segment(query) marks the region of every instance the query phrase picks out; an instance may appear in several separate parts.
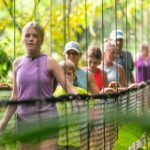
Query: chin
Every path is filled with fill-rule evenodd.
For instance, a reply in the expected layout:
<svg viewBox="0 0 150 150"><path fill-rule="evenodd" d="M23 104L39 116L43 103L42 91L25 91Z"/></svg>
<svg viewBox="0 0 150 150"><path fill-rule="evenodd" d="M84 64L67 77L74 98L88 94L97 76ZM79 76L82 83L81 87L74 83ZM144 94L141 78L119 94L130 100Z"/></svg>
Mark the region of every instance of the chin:
<svg viewBox="0 0 150 150"><path fill-rule="evenodd" d="M94 73L95 72L97 71L94 69L89 69L90 71Z"/></svg>

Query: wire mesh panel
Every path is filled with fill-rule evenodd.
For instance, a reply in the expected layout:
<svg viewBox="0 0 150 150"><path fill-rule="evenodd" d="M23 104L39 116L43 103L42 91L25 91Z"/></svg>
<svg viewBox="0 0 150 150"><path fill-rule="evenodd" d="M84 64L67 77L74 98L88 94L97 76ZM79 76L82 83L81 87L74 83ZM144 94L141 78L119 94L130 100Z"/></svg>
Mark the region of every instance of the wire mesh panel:
<svg viewBox="0 0 150 150"><path fill-rule="evenodd" d="M143 109L147 110L149 91L149 85L136 90L127 91L123 93L110 96L102 95L105 98L100 98L87 95L82 99L77 97L70 98L67 94L66 97L54 97L46 99L34 100L28 100L17 102L0 101L1 110L0 115L1 119L4 114L4 112L8 103L12 107L17 105L17 109L21 107L32 111L20 116L18 114L16 119L13 116L4 132L0 133L0 145L1 149L8 149L15 150L22 143L34 143L35 145L46 140L51 145L47 146L52 148L56 147L61 150L72 149L90 150L95 149L101 150L112 149L114 144L118 137L118 127L123 123L118 120L119 113L123 114L123 115L136 113L137 114L141 114ZM1 92L0 95L8 95L8 92L4 91ZM50 106L50 108L46 112L42 109Z"/></svg>
<svg viewBox="0 0 150 150"><path fill-rule="evenodd" d="M0 87L0 100L9 100L11 96L12 90L10 87Z"/></svg>
<svg viewBox="0 0 150 150"><path fill-rule="evenodd" d="M118 128L117 119L117 102L115 98L108 98L106 102L105 100L105 134L104 132L105 136L105 149L112 149L113 145L117 139Z"/></svg>
<svg viewBox="0 0 150 150"><path fill-rule="evenodd" d="M88 111L89 107L87 101L77 101L73 100L75 101L59 102L57 104L57 109L58 109L60 125L59 126L58 145L59 149L69 149L74 147L75 148L81 148L86 149L88 145L88 121L89 123L88 115Z"/></svg>
<svg viewBox="0 0 150 150"><path fill-rule="evenodd" d="M137 101L136 108L137 106L136 113L138 114L142 114L143 112L143 88L139 89L137 91L137 99L136 97Z"/></svg>
<svg viewBox="0 0 150 150"><path fill-rule="evenodd" d="M149 110L149 96L148 98L149 92L149 86L145 86L143 89L143 106L144 104L143 109L144 112L148 112Z"/></svg>
<svg viewBox="0 0 150 150"><path fill-rule="evenodd" d="M126 114L127 112L127 107L128 97L128 93L124 93L126 94L122 94L120 97L119 99L118 97L119 103L119 109L121 112Z"/></svg>
<svg viewBox="0 0 150 150"><path fill-rule="evenodd" d="M90 99L89 104L90 108L89 106L89 125L90 131L89 129L90 133L89 133L90 135L90 149L104 149L104 106L105 100L103 99Z"/></svg>
<svg viewBox="0 0 150 150"><path fill-rule="evenodd" d="M123 122L127 122L122 118L123 115L127 115L128 113L128 103L129 93L127 92L123 93L118 97L118 111L119 115L118 118L119 126L123 125L125 123Z"/></svg>
<svg viewBox="0 0 150 150"><path fill-rule="evenodd" d="M136 96L136 90L133 90L129 92L128 106L128 114L131 113L136 113L136 111L137 105L136 107L137 103L137 96L136 98L137 94Z"/></svg>
<svg viewBox="0 0 150 150"><path fill-rule="evenodd" d="M148 108L149 106L148 112L150 112L150 84L148 84Z"/></svg>
<svg viewBox="0 0 150 150"><path fill-rule="evenodd" d="M9 101L12 93L12 89L10 87L6 87L7 86L3 87L0 87L0 101ZM14 115L9 122L5 131L4 132L6 135L8 131L11 132L9 131L15 132L15 115ZM16 143L14 144L4 144L0 145L0 149L12 149L10 150L16 149ZM0 106L0 120L1 120L6 110L6 107L2 106Z"/></svg>

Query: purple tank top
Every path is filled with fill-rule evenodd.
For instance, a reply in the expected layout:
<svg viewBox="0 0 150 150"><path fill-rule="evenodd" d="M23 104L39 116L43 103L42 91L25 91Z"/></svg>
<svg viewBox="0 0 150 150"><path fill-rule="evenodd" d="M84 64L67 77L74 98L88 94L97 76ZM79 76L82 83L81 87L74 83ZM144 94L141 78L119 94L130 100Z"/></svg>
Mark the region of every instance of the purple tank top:
<svg viewBox="0 0 150 150"><path fill-rule="evenodd" d="M53 93L53 86L54 78L53 76L49 74L47 67L47 62L48 56L44 54L32 59L26 56L23 57L20 64L17 69L16 79L17 85L18 99L21 100L39 99L48 97L52 95ZM48 116L51 111L51 114L55 113L56 107L54 104L50 103L49 104L45 103L47 104L41 104L37 106L33 105L34 106L28 105L19 105L17 108L17 113L19 117L23 119L28 121L33 120L33 118L37 116L37 114L41 114L45 116L47 114Z"/></svg>
<svg viewBox="0 0 150 150"><path fill-rule="evenodd" d="M143 61L141 56L140 56L137 61L136 64L136 82L138 83L142 81L148 81L150 78L150 56L147 61Z"/></svg>

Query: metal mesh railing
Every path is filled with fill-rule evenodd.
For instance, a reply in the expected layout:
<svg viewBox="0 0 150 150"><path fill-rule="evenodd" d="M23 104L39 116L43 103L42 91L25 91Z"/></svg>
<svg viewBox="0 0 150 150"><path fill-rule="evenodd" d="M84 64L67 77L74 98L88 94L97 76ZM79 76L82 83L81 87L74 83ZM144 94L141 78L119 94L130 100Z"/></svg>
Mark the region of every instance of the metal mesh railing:
<svg viewBox="0 0 150 150"><path fill-rule="evenodd" d="M8 105L14 105L23 106L30 111L30 109L34 110L34 113L26 113L25 116L29 119L27 123L19 124L23 122L19 122L21 118L12 117L12 118L3 133L0 134L0 146L4 149L12 148L17 150L18 141L25 142L33 141L37 141L47 139L57 138L57 147L60 149L68 149L71 147L83 150L92 149L90 150L96 149L100 150L103 149L107 150L111 149L118 138L118 131L120 126L124 124L124 121L120 119L122 115L130 114L134 114L139 115L146 112L149 112L150 104L149 100L150 94L150 88L149 84L146 85L139 88L128 90L120 93L116 93L108 95L102 95L104 94L90 96L88 95L68 95L57 97L52 97L47 99L37 100L28 100L16 102L11 102L7 101L10 97L11 93L11 89L0 89L0 119L1 119ZM50 104L52 109L47 112L38 113L38 111L42 105L46 106Z"/></svg>

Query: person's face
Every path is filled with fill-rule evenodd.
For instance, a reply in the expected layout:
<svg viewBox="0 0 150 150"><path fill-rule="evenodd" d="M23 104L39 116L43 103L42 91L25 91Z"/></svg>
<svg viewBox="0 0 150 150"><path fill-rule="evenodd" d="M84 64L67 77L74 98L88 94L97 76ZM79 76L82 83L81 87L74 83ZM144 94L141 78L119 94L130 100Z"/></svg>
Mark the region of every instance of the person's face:
<svg viewBox="0 0 150 150"><path fill-rule="evenodd" d="M40 50L41 42L41 41L40 37L37 32L32 26L31 28L29 28L27 32L25 34L23 38L23 43L24 41L25 46L29 53L35 53Z"/></svg>
<svg viewBox="0 0 150 150"><path fill-rule="evenodd" d="M144 46L142 50L142 55L144 56L148 56L149 54L149 46Z"/></svg>
<svg viewBox="0 0 150 150"><path fill-rule="evenodd" d="M123 39L117 39L115 42L117 50L117 53L120 54L122 50L123 46Z"/></svg>
<svg viewBox="0 0 150 150"><path fill-rule="evenodd" d="M116 51L115 47L113 47L109 46L107 50L106 49L104 56L106 57L104 58L107 62L112 63L115 61L116 57Z"/></svg>
<svg viewBox="0 0 150 150"><path fill-rule="evenodd" d="M74 71L71 69L65 69L65 72L64 70L66 78L71 82L73 82L74 76Z"/></svg>
<svg viewBox="0 0 150 150"><path fill-rule="evenodd" d="M81 54L76 52L75 50L70 50L65 53L65 57L66 59L72 61L70 62L74 63L75 66L78 67L78 63L81 56Z"/></svg>
<svg viewBox="0 0 150 150"><path fill-rule="evenodd" d="M91 72L95 73L97 69L97 67L100 63L100 60L94 57L89 57L88 60L88 67Z"/></svg>

